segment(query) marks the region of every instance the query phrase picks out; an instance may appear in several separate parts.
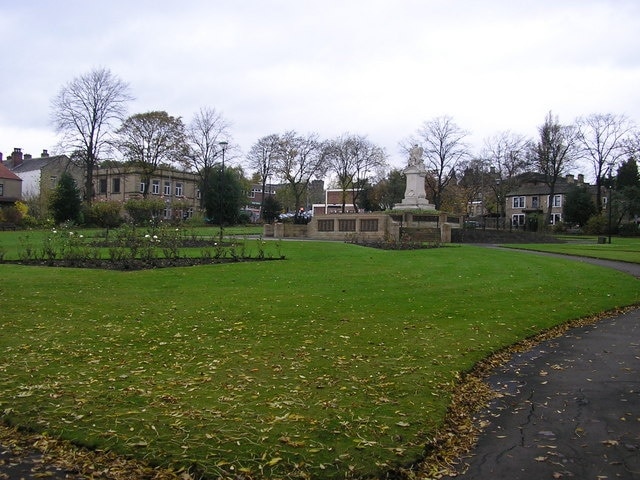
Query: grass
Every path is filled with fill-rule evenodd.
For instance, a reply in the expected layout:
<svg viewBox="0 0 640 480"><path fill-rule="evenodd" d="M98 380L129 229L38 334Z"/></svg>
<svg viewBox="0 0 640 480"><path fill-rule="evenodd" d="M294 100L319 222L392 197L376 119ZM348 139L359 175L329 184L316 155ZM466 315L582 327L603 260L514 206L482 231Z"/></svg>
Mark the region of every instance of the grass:
<svg viewBox="0 0 640 480"><path fill-rule="evenodd" d="M0 265L0 327L0 411L4 421L101 449L108 449L160 465L193 468L211 478L223 476L342 478L346 476L375 476L418 460L443 420L458 376L489 354L537 332L572 319L640 302L637 280L619 272L569 261L469 246L407 251L381 251L342 243L288 242L282 248L287 260L127 272Z"/></svg>
<svg viewBox="0 0 640 480"><path fill-rule="evenodd" d="M571 255L598 258L636 263L640 263L640 238L612 237L612 243L600 244L596 243L597 238L585 237L568 237L568 243L558 244L531 244L505 245L514 248L519 248L545 252L557 253Z"/></svg>

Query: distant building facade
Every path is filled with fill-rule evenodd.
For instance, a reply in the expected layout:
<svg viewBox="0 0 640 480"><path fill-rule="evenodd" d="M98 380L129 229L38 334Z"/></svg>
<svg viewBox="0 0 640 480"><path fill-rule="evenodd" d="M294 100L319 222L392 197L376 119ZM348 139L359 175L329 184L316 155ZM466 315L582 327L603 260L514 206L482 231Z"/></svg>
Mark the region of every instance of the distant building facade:
<svg viewBox="0 0 640 480"><path fill-rule="evenodd" d="M597 186L585 183L583 175L578 175L577 179L571 174L557 180L553 197L550 196L550 190L545 180L544 175L536 173L527 173L520 176L518 180L518 186L506 194L505 211L506 220L511 222L512 227L526 228L535 220L540 217L546 215L551 205L551 226L563 222L563 209L567 195L575 186L584 187L596 200Z"/></svg>
<svg viewBox="0 0 640 480"><path fill-rule="evenodd" d="M353 192L349 189L345 191L341 189L328 189L324 191L324 202L313 204L312 208L314 215L324 215L340 213L354 213L357 211L353 200ZM344 212L343 211L343 203L344 205Z"/></svg>
<svg viewBox="0 0 640 480"><path fill-rule="evenodd" d="M90 196L93 202L108 201L117 201L123 204L132 199L148 198L161 199L166 205L162 216L166 219L186 219L203 210L202 198L200 188L200 178L197 173L185 171L166 166L157 168L149 180L135 164L115 161L105 161L95 169L91 193L87 195L84 178L86 173L82 165L76 165L67 155L51 155L44 149L39 157L23 153L21 148L14 148L13 152L4 161L0 152L0 166L5 166L6 181L0 180L6 192L5 201L15 198L38 199L42 210L46 210L48 196L57 185L61 175L66 172L73 177L83 197ZM261 184L252 184L247 194L245 210L253 222L260 220L260 208L264 198L276 195L287 188L287 184L279 184L267 183L263 192ZM310 183L304 205L295 208L310 208L312 203L321 199L325 194L323 180L315 180Z"/></svg>
<svg viewBox="0 0 640 480"><path fill-rule="evenodd" d="M147 185L140 169L131 164L115 162L108 162L94 171L94 185L93 200L97 202L104 201L117 201L123 203L131 199L151 198L162 200L165 204L163 219L186 219L191 217L200 209L201 195L199 187L199 178L196 173L182 171L167 167L159 167L151 176Z"/></svg>
<svg viewBox="0 0 640 480"><path fill-rule="evenodd" d="M21 200L22 183L22 179L10 170L2 163L0 157L0 205L11 205Z"/></svg>

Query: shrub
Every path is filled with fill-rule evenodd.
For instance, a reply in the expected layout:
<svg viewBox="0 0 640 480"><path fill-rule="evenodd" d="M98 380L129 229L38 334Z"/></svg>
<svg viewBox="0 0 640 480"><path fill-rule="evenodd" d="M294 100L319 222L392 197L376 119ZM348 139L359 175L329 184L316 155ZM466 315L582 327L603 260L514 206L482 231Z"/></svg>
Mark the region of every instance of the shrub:
<svg viewBox="0 0 640 480"><path fill-rule="evenodd" d="M3 209L3 221L4 221L16 224L20 224L21 220L22 220L22 216L19 210L14 206L10 206Z"/></svg>
<svg viewBox="0 0 640 480"><path fill-rule="evenodd" d="M156 199L131 199L125 203L124 207L134 224L139 225L146 224L150 222L154 222L164 209L166 204L162 200Z"/></svg>
<svg viewBox="0 0 640 480"><path fill-rule="evenodd" d="M618 233L622 236L640 236L640 224L634 222L631 222L620 225Z"/></svg>
<svg viewBox="0 0 640 480"><path fill-rule="evenodd" d="M559 234L557 233L564 233L568 231L567 224L566 224L563 222L557 222L557 223L553 225L553 233Z"/></svg>
<svg viewBox="0 0 640 480"><path fill-rule="evenodd" d="M185 224L192 227L199 226L205 226L206 222L204 216L201 212L197 212L192 215L192 216L185 220Z"/></svg>
<svg viewBox="0 0 640 480"><path fill-rule="evenodd" d="M589 219L584 227L584 233L589 234L601 234L606 232L608 224L608 219L601 215L595 215Z"/></svg>
<svg viewBox="0 0 640 480"><path fill-rule="evenodd" d="M103 201L94 203L90 206L86 214L86 222L103 228L113 228L123 224L123 219L121 214L122 210L121 203L116 201Z"/></svg>

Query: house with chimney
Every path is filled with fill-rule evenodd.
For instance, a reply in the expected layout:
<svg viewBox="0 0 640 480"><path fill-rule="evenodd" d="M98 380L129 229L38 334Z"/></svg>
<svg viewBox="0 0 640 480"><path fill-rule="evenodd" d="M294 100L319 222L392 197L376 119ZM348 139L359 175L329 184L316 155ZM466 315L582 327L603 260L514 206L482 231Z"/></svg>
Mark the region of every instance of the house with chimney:
<svg viewBox="0 0 640 480"><path fill-rule="evenodd" d="M590 194L596 199L597 187L584 182L584 175L580 174L576 178L570 174L557 180L553 197L550 196L550 189L543 174L532 172L519 175L516 187L506 194L505 215L507 221L511 221L512 227L530 229L535 229L538 219L547 214L549 206L551 206L551 226L563 222L563 209L567 195L574 187L585 187Z"/></svg>
<svg viewBox="0 0 640 480"><path fill-rule="evenodd" d="M13 205L16 201L20 201L22 198L22 179L6 167L2 162L0 156L0 207Z"/></svg>
<svg viewBox="0 0 640 480"><path fill-rule="evenodd" d="M14 148L13 152L4 160L3 164L12 172L22 180L22 198L31 198L41 196L46 197L49 192L56 187L62 173L67 172L73 176L80 188L83 185L82 180L82 170L72 163L69 157L65 155L49 155L48 150L43 150L39 157L34 157L30 154L24 154L21 148Z"/></svg>

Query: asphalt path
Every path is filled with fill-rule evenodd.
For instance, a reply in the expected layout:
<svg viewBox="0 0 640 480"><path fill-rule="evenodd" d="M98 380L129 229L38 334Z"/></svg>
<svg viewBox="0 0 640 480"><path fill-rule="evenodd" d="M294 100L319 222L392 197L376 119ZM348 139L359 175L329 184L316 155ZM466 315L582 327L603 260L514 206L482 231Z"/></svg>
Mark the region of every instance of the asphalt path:
<svg viewBox="0 0 640 480"><path fill-rule="evenodd" d="M486 381L499 396L475 420L484 427L476 446L460 463L456 480L521 479L640 479L640 308L623 314L604 319L592 325L573 329L562 336L542 343L529 351L516 354L505 364L495 370ZM640 279L640 265L613 261L563 256L578 261L614 268Z"/></svg>

